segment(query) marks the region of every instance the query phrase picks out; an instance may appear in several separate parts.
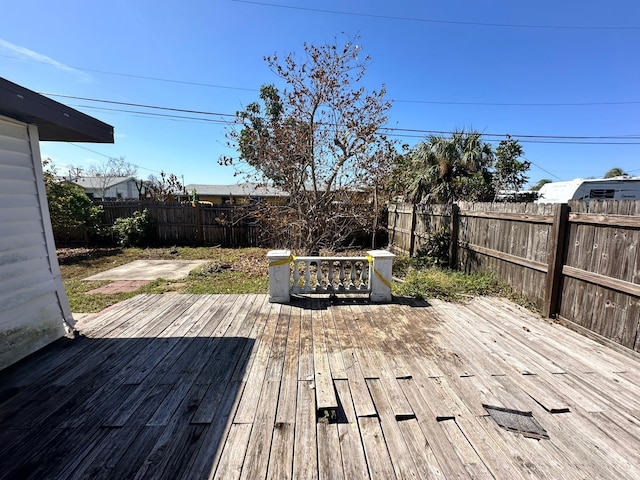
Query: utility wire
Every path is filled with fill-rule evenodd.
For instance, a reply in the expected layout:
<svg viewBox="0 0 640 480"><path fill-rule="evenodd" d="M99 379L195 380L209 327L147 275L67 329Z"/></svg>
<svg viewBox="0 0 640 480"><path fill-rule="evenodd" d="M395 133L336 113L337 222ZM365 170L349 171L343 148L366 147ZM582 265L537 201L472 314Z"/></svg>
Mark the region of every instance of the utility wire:
<svg viewBox="0 0 640 480"><path fill-rule="evenodd" d="M475 22L445 20L411 17L384 15L342 11L296 6L246 0L231 0L237 3L240 3L286 9L347 16L352 16L373 18L389 20L419 22L423 23L444 24L469 26L534 29L578 30L612 30L635 31L640 30L640 27L634 26L589 26L567 25L546 25Z"/></svg>
<svg viewBox="0 0 640 480"><path fill-rule="evenodd" d="M67 98L78 100L91 101L95 102L137 107L170 111L189 113L202 115L223 116L236 117L236 114L219 113L207 111L202 111L159 106L154 105L133 103L108 100L74 96L61 94L37 92L44 95Z"/></svg>
<svg viewBox="0 0 640 480"><path fill-rule="evenodd" d="M258 92L258 89L231 86L189 81L184 81L159 77L155 77L131 74L113 72L101 70L79 67L67 66L76 70L124 77L133 78L170 83L204 87L236 90ZM59 66L52 62L24 58L8 55L0 54L0 57L9 58L34 63L56 66Z"/></svg>
<svg viewBox="0 0 640 480"><path fill-rule="evenodd" d="M55 96L79 100L98 102L103 103L161 110L211 116L236 117L234 114L195 110L136 103L124 102L67 95L51 93L41 93L44 95ZM627 140L637 138L640 143L640 135L599 136L571 136L549 135L514 134L500 133L482 133L483 136L505 137L507 134L514 138L543 139L572 140ZM399 131L429 134L450 134L455 133L452 131L429 130L423 129L408 129L396 127L381 127L382 130L394 132ZM196 117L181 117L187 119L199 119ZM135 112L151 115L151 113L145 112ZM120 110L113 109L115 112Z"/></svg>
<svg viewBox="0 0 640 480"><path fill-rule="evenodd" d="M564 180L547 170L537 164L529 159L523 156L522 158L546 173L555 178L561 181Z"/></svg>
<svg viewBox="0 0 640 480"><path fill-rule="evenodd" d="M93 153L109 159L115 159L115 157L101 153L97 151L91 149L71 142L65 142L68 144L84 150L86 150ZM161 173L163 172L157 170L151 169L129 162L126 162L129 164L137 168L157 173Z"/></svg>
<svg viewBox="0 0 640 480"><path fill-rule="evenodd" d="M398 99L389 101L397 103L422 104L445 105L474 106L505 106L509 107L513 106L518 107L532 107L581 106L599 106L622 105L631 105L640 104L640 101L623 101L601 102L578 102L556 103L519 103L499 102L495 103L487 102L468 102L446 101L418 100L409 100Z"/></svg>
<svg viewBox="0 0 640 480"><path fill-rule="evenodd" d="M588 106L610 106L633 105L640 104L640 100L636 101L581 102L565 102L561 103L545 102L540 103L532 102L468 102L437 100L395 99L388 100L395 103L442 105L473 106L480 106L495 107L499 106L508 107L565 107ZM172 79L114 72L78 67L69 67L77 70L124 77L186 85L254 92L259 92L259 89L206 83L200 82L184 81ZM0 54L0 57L8 58L23 61L48 65L56 65L50 62L22 58L14 56Z"/></svg>
<svg viewBox="0 0 640 480"><path fill-rule="evenodd" d="M640 140L640 135L609 136L569 136L545 135L509 134L509 136L523 138L538 138L561 139L636 139ZM451 134L451 131L428 130L420 129L410 129L395 127L381 127L381 129L385 129L397 131L416 132L438 134ZM487 136L504 137L508 134L482 133L482 136Z"/></svg>
<svg viewBox="0 0 640 480"><path fill-rule="evenodd" d="M73 105L69 104L75 108L82 108L103 111L127 113L149 117L158 117L170 119L181 119L225 125L232 125L236 123L234 121L218 119L204 118L189 116L175 115L150 112L103 107L77 104Z"/></svg>

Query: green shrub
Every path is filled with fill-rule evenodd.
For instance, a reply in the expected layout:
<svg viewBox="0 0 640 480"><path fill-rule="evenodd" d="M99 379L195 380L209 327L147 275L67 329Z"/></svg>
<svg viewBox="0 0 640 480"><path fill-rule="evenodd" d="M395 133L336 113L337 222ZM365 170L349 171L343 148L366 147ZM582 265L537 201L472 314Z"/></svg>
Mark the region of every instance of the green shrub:
<svg viewBox="0 0 640 480"><path fill-rule="evenodd" d="M56 241L62 243L66 240L81 238L87 240L89 236L99 233L99 229L102 209L94 204L81 188L72 184L59 182L53 174L45 172L45 185L50 217Z"/></svg>
<svg viewBox="0 0 640 480"><path fill-rule="evenodd" d="M112 232L117 238L120 244L125 247L134 246L140 247L143 246L148 246L153 239L154 227L154 221L149 217L147 209L144 209L142 212L138 211L134 212L132 217L124 218L117 218L112 228Z"/></svg>
<svg viewBox="0 0 640 480"><path fill-rule="evenodd" d="M428 237L425 243L416 254L416 262L419 267L429 267L433 266L444 267L449 266L449 250L451 238L448 231L444 226L437 233L431 234Z"/></svg>

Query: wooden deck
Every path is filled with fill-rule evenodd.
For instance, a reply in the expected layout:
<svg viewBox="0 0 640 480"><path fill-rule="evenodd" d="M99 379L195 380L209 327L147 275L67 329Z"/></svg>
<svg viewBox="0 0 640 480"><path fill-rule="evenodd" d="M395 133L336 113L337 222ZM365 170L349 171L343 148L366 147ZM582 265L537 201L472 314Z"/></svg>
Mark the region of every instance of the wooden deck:
<svg viewBox="0 0 640 480"><path fill-rule="evenodd" d="M80 324L81 337L62 340L0 374L0 478L150 478L185 479L208 478L329 478L471 478L640 478L640 365L637 361L499 299L477 298L465 305L401 302L376 306L352 299L338 302L299 300L293 305L270 304L265 296L141 295L117 305ZM513 418L534 418L550 438L536 439L499 427L483 405L520 413Z"/></svg>

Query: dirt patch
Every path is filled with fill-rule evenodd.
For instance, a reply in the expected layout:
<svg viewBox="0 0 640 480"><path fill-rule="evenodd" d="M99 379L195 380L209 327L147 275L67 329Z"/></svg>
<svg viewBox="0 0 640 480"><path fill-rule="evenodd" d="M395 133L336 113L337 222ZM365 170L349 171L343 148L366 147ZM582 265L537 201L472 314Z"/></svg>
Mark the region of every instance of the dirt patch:
<svg viewBox="0 0 640 480"><path fill-rule="evenodd" d="M120 281L116 281L95 289L91 290L86 293L90 294L111 294L116 293L131 292L137 290L150 282L146 280L122 280Z"/></svg>

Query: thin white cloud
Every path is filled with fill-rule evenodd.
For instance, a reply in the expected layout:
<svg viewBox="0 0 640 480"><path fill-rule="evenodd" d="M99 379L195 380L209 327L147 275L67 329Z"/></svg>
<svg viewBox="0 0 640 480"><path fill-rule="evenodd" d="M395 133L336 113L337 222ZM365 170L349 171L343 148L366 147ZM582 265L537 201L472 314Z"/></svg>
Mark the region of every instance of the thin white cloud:
<svg viewBox="0 0 640 480"><path fill-rule="evenodd" d="M0 39L0 49L7 50L19 56L20 58L37 62L49 64L59 69L73 74L80 77L83 80L89 80L91 77L86 73L64 64L44 55L12 43L1 38Z"/></svg>

